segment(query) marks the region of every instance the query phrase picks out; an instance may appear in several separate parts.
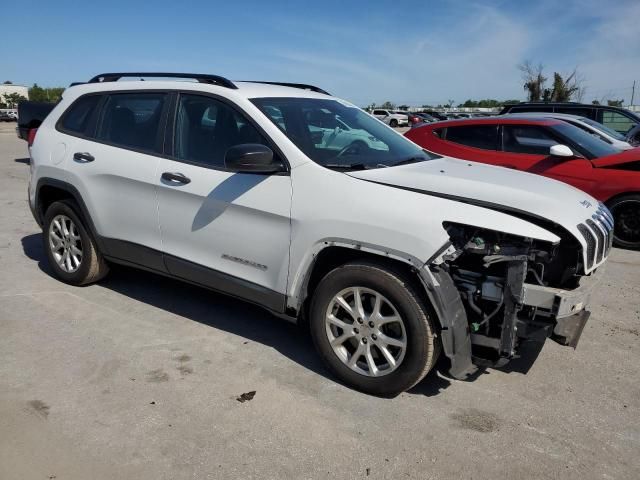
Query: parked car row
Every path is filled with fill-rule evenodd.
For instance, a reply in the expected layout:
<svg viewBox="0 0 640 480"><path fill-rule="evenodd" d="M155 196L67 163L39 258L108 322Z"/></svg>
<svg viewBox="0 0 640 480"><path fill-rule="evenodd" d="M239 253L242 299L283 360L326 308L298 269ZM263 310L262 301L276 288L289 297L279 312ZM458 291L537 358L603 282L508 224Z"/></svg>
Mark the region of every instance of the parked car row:
<svg viewBox="0 0 640 480"><path fill-rule="evenodd" d="M172 73L107 73L68 88L55 108L22 103L19 133L30 145L31 173L28 187L29 205L43 232L43 245L52 271L60 280L76 286L96 282L107 275L111 262L142 268L253 302L287 319L307 323L317 351L336 378L353 387L377 395L394 395L417 384L434 366L440 353L447 357L450 375L469 380L480 367L502 366L517 355L522 342L550 339L575 348L587 321L590 292L610 251L614 223L607 207L588 194L560 182L506 168L465 161L466 149L445 157L415 144L430 136L452 144L463 121L431 123L402 136L353 105L311 85L231 81L221 76ZM470 149L492 145L494 157L505 144L551 150L550 166L573 149L590 162L602 153L588 144L597 139L560 120L543 119L533 134L487 122ZM390 127L409 122L407 114L380 110L372 113ZM549 144L547 136L563 138L564 147ZM520 118L513 126L526 128L528 120ZM126 76L147 81L117 82ZM586 136L573 138L566 126ZM601 168L619 165L608 159Z"/></svg>
<svg viewBox="0 0 640 480"><path fill-rule="evenodd" d="M17 121L18 119L18 115L16 110L12 109L4 109L0 110L0 121L5 122L13 121Z"/></svg>

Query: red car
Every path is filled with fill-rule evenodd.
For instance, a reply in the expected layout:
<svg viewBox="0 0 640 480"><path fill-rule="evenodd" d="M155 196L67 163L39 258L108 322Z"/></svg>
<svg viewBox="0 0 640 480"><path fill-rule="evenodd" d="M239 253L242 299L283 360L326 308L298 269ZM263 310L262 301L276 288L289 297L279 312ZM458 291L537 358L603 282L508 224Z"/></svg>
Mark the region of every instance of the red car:
<svg viewBox="0 0 640 480"><path fill-rule="evenodd" d="M621 152L599 139L574 126L559 120L498 116L499 117L447 121L430 124L408 131L405 136L429 151L456 158L522 170L550 177L570 184L588 193L606 204L614 216L614 243L620 247L640 249L640 147Z"/></svg>

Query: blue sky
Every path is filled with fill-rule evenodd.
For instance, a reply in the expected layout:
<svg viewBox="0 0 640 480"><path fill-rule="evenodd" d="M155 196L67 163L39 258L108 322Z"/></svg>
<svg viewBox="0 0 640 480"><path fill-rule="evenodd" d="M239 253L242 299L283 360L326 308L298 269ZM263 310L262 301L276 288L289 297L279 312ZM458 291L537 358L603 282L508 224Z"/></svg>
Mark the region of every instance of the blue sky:
<svg viewBox="0 0 640 480"><path fill-rule="evenodd" d="M577 66L585 79L585 100L609 98L629 98L633 79L640 81L640 0L566 0L506 1L375 1L328 0L303 2L261 1L149 1L72 2L62 1L7 2L3 9L3 41L0 50L0 80L29 85L64 86L106 71L160 70L217 73L232 79L256 79L312 83L360 105L389 100L412 105L485 98L525 98L517 65L526 60L543 63L550 78L553 71L568 72Z"/></svg>

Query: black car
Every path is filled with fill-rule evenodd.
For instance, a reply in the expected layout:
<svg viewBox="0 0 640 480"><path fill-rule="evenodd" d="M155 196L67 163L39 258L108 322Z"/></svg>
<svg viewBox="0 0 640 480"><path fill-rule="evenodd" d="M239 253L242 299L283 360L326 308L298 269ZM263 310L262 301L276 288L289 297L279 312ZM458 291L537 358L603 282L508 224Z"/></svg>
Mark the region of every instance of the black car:
<svg viewBox="0 0 640 480"><path fill-rule="evenodd" d="M594 120L625 135L635 126L640 124L640 116L624 108L602 105L584 104L572 102L523 102L518 104L506 105L500 113L501 115L511 113L534 112L550 112L576 115L586 117Z"/></svg>

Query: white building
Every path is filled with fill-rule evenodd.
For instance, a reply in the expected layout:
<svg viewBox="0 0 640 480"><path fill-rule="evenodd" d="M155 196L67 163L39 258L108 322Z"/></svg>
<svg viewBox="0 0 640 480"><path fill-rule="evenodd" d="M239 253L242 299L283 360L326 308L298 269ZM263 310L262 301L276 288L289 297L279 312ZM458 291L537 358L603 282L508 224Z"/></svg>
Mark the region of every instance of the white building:
<svg viewBox="0 0 640 480"><path fill-rule="evenodd" d="M28 87L26 86L11 84L0 84L0 103L5 103L4 95L7 94L17 93L28 99Z"/></svg>

